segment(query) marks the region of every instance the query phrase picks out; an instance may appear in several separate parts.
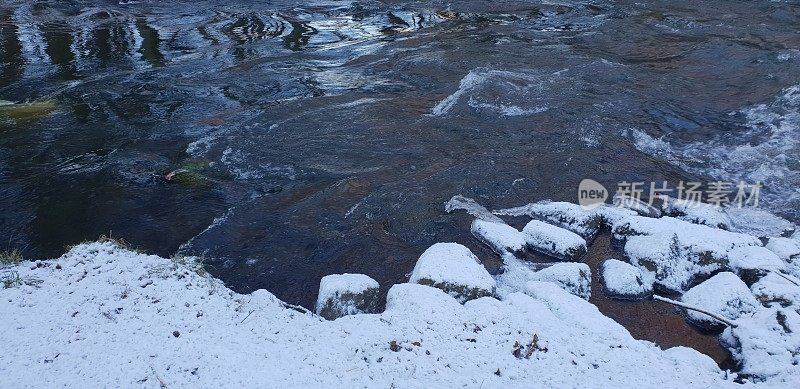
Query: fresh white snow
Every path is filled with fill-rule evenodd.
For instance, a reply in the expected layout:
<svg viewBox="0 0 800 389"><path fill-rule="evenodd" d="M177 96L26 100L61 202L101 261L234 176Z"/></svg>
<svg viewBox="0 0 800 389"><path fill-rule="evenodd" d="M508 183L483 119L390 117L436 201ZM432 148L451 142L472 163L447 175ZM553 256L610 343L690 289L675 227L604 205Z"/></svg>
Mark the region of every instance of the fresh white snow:
<svg viewBox="0 0 800 389"><path fill-rule="evenodd" d="M685 303L723 316L728 319L735 320L744 315L756 312L760 305L744 282L731 272L722 272L699 284L683 294L681 301ZM717 322L706 314L692 310L687 310L687 317L697 323L716 324Z"/></svg>
<svg viewBox="0 0 800 389"><path fill-rule="evenodd" d="M534 385L545 387L737 387L726 374L713 367L708 357L684 349L664 351L648 342L634 340L624 328L600 314L594 306L548 282L530 286L528 294L514 293L503 300L485 297L462 304L436 288L412 284L396 284L388 293L386 311L380 314L359 314L330 321L290 308L263 289L244 296L230 291L220 281L195 273L195 268L170 260L123 250L107 242L76 246L61 258L41 262L39 267L29 262L3 271L16 271L24 281L42 280L37 286L25 284L0 290L0 360L0 383L5 387L280 387L514 387Z"/></svg>
<svg viewBox="0 0 800 389"><path fill-rule="evenodd" d="M377 303L379 285L377 281L363 274L354 274L346 273L344 274L334 274L325 276L321 279L317 301L315 308L316 314L325 316L329 315L336 316L341 316L368 312L371 304L370 297ZM334 312L323 314L323 311L327 308ZM370 291L374 292L374 296L367 295Z"/></svg>
<svg viewBox="0 0 800 389"><path fill-rule="evenodd" d="M475 255L465 246L455 243L436 243L429 248L420 256L410 276L410 283L429 284L443 289L459 300L463 301L472 297L482 295L490 295L495 292L496 284L494 279L486 270Z"/></svg>
<svg viewBox="0 0 800 389"><path fill-rule="evenodd" d="M638 268L628 263L615 259L607 259L601 266L601 278L606 293L613 297L623 299L638 299L646 297L652 294L654 278L653 274L649 272L643 272Z"/></svg>
<svg viewBox="0 0 800 389"><path fill-rule="evenodd" d="M577 260L587 252L586 241L578 235L568 230L537 220L532 220L527 223L522 232L526 235L526 243L532 249L555 258L568 261Z"/></svg>

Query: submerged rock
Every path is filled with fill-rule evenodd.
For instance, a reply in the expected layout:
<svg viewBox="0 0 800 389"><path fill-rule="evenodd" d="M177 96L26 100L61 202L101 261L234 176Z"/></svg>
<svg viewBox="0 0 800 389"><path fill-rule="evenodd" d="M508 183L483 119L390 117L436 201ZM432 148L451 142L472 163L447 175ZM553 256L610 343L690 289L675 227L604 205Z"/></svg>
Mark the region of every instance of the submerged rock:
<svg viewBox="0 0 800 389"><path fill-rule="evenodd" d="M782 271L785 267L784 262L773 252L764 247L758 246L747 246L743 247L738 247L730 251L728 255L729 261L729 268L739 276L746 284L751 285L771 271Z"/></svg>
<svg viewBox="0 0 800 389"><path fill-rule="evenodd" d="M601 265L601 280L606 294L614 298L622 299L635 300L647 298L651 296L653 291L653 275L650 273L644 273L638 268L628 263L615 259L608 259Z"/></svg>
<svg viewBox="0 0 800 389"><path fill-rule="evenodd" d="M603 219L601 215L593 210L586 210L576 204L567 202L560 202L542 201L523 206L495 211L495 214L501 215L518 216L528 216L536 220L540 220L568 230L579 235L584 239L591 242L596 236L602 226Z"/></svg>
<svg viewBox="0 0 800 389"><path fill-rule="evenodd" d="M414 268L410 277L410 282L413 283L431 286L441 289L462 303L476 298L493 295L496 287L495 280L486 270L475 255L465 246L455 243L436 243L429 248L421 255Z"/></svg>
<svg viewBox="0 0 800 389"><path fill-rule="evenodd" d="M655 274L655 285L659 288L672 292L681 292L694 280L728 268L728 253L735 248L747 246L761 246L760 240L752 236L727 231L685 221L670 217L652 218L633 216L621 220L613 228L613 240L623 243L625 253L631 263Z"/></svg>
<svg viewBox="0 0 800 389"><path fill-rule="evenodd" d="M326 319L331 320L348 315L363 313L376 313L380 310L378 306L379 298L379 285L377 281L363 274L345 274L326 275L321 280L316 306L316 313Z"/></svg>
<svg viewBox="0 0 800 389"><path fill-rule="evenodd" d="M475 219L471 226L471 231L474 236L483 243L490 247L494 252L501 256L507 253L511 253L518 256L522 255L525 251L526 247L525 235L516 229L502 222L497 222L487 221L480 219Z"/></svg>
<svg viewBox="0 0 800 389"><path fill-rule="evenodd" d="M588 265L583 263L557 263L533 273L530 279L534 281L551 282L558 285L568 292L585 300L589 300L591 296L591 271Z"/></svg>
<svg viewBox="0 0 800 389"><path fill-rule="evenodd" d="M577 261L587 253L586 241L578 235L565 229L558 227L536 220L532 220L523 229L527 246L536 251L555 258L566 261Z"/></svg>
<svg viewBox="0 0 800 389"><path fill-rule="evenodd" d="M746 314L751 314L759 310L760 305L746 284L734 274L729 272L722 272L692 288L682 296L681 301L713 313L719 314L728 319L735 320ZM705 314L692 310L687 310L687 317L689 321L703 328L714 330L721 330L725 325Z"/></svg>

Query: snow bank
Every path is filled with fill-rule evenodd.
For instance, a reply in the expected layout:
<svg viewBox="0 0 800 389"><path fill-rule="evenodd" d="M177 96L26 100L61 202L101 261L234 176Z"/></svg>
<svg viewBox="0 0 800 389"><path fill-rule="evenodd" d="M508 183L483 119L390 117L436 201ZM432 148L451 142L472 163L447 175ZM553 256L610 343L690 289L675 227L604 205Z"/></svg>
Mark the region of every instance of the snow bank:
<svg viewBox="0 0 800 389"><path fill-rule="evenodd" d="M652 273L643 273L640 269L620 260L614 259L608 259L601 265L601 278L605 293L612 297L622 299L642 299L652 295L653 289L653 277Z"/></svg>
<svg viewBox="0 0 800 389"><path fill-rule="evenodd" d="M410 282L420 284L433 286L443 290L461 302L484 296L490 296L494 293L496 286L495 280L486 270L475 255L465 246L455 243L438 243L433 245L424 252L418 260L410 277Z"/></svg>
<svg viewBox="0 0 800 389"><path fill-rule="evenodd" d="M743 315L755 313L760 306L747 285L734 274L729 272L722 272L687 291L681 298L682 302L720 315L734 321ZM701 327L721 329L719 322L707 315L693 310L687 310L688 319Z"/></svg>
<svg viewBox="0 0 800 389"><path fill-rule="evenodd" d="M107 243L79 245L59 259L43 261L38 267L29 262L8 269L31 283L0 290L0 386L21 387L296 387L513 387L535 385L545 387L739 387L700 355L680 349L664 351L651 344L633 339L623 327L599 313L595 306L547 282L529 286L528 295L514 292L501 301L487 296L461 304L439 289L415 284L398 284L389 290L386 311L380 314L358 314L327 321L306 311L288 306L263 289L244 296L230 291L221 282L197 272L197 268L180 262L126 251Z"/></svg>
<svg viewBox="0 0 800 389"><path fill-rule="evenodd" d="M587 253L586 241L578 235L568 230L558 227L536 220L531 220L523 229L528 247L536 251L560 260L571 261L576 261Z"/></svg>
<svg viewBox="0 0 800 389"><path fill-rule="evenodd" d="M378 311L379 291L379 285L377 281L363 274L346 274L327 275L321 279L315 312L326 319L331 320L344 316L361 313L374 313Z"/></svg>

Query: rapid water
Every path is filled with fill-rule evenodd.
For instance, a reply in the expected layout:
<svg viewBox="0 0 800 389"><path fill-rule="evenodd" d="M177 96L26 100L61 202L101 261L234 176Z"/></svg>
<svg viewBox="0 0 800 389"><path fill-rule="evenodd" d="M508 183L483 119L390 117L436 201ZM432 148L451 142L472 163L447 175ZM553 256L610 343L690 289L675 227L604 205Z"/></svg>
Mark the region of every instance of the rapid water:
<svg viewBox="0 0 800 389"><path fill-rule="evenodd" d="M443 202L460 193L496 210L545 198L574 201L579 180L590 177L613 188L619 181L740 180L764 182L762 206L796 222L800 216L800 99L800 1L493 1L489 2L337 1L170 2L152 1L4 1L0 8L0 100L32 102L43 107L23 118L3 116L0 127L0 246L22 247L28 257L59 256L67 245L110 234L152 253L202 255L213 273L239 292L265 287L286 301L312 306L319 279L329 273L360 272L378 279L384 287L404 280L423 249L435 242L456 241L469 245L493 272L500 261L468 237L469 217L443 213Z"/></svg>

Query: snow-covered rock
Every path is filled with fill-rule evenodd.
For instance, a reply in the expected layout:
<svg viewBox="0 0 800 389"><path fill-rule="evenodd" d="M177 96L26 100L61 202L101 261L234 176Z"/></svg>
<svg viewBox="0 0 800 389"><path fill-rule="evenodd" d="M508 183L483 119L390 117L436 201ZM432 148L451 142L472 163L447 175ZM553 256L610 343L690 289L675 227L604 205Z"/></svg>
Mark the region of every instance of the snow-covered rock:
<svg viewBox="0 0 800 389"><path fill-rule="evenodd" d="M289 307L264 289L243 296L228 289L220 281L198 273L196 269L166 259L127 251L109 244L79 245L59 259L42 261L40 268L27 263L7 268L29 282L0 291L0 386L17 387L153 387L393 387L415 388L448 387L511 387L533 383L546 387L652 387L675 388L698 387L739 387L719 371L699 362L697 354L664 351L650 343L636 340L620 325L600 313L595 306L547 282L528 290L534 297L515 292L500 300L485 296L462 305L439 289L413 284L396 285L389 290L386 312L372 315L350 315L329 322L296 307ZM527 350L521 359L515 356L516 343ZM786 370L787 359L781 356L775 367Z"/></svg>
<svg viewBox="0 0 800 389"><path fill-rule="evenodd" d="M784 261L791 262L795 260L800 260L800 241L792 238L776 237L771 237L768 241L765 247L773 252Z"/></svg>
<svg viewBox="0 0 800 389"><path fill-rule="evenodd" d="M728 207L724 209L731 222L730 230L736 232L752 235L760 238L764 238L774 236L789 236L796 231L796 226L787 220L762 209L754 207Z"/></svg>
<svg viewBox="0 0 800 389"><path fill-rule="evenodd" d="M537 281L550 282L554 283L570 293L588 301L591 296L591 271L588 265L583 263L557 263L535 272L531 275L531 281Z"/></svg>
<svg viewBox="0 0 800 389"><path fill-rule="evenodd" d="M778 306L786 308L790 307L796 311L800 311L800 285L800 281L790 276L783 275L778 273L769 273L751 286L751 290L761 304L767 306Z"/></svg>
<svg viewBox="0 0 800 389"><path fill-rule="evenodd" d="M734 274L729 272L722 272L699 284L682 295L681 302L721 315L733 321L746 314L751 314L759 310L760 305L746 284ZM704 328L715 329L721 329L721 323L707 315L693 310L687 310L687 318L693 323Z"/></svg>
<svg viewBox="0 0 800 389"><path fill-rule="evenodd" d="M785 268L786 272L797 278L800 278L800 240L794 237L792 238L773 237L768 240L766 247L780 257L785 263Z"/></svg>
<svg viewBox="0 0 800 389"><path fill-rule="evenodd" d="M658 218L662 216L661 211L653 206L638 199L628 196L614 196L612 202L615 206L628 209L634 211L640 215L645 217Z"/></svg>
<svg viewBox="0 0 800 389"><path fill-rule="evenodd" d="M677 199L669 197L662 203L661 207L664 214L694 223L727 230L730 229L731 221L727 214L724 212L723 208L705 203L688 201L684 199Z"/></svg>
<svg viewBox="0 0 800 389"><path fill-rule="evenodd" d="M461 302L485 296L493 295L496 285L494 278L489 274L474 254L465 246L455 243L436 243L426 250L419 258L410 277L410 282L419 284L432 286L443 290Z"/></svg>
<svg viewBox="0 0 800 389"><path fill-rule="evenodd" d="M732 249L728 254L729 262L729 268L739 276L746 284L751 285L769 272L774 271L782 271L785 267L785 263L773 252L765 247L757 246L744 246Z"/></svg>
<svg viewBox="0 0 800 389"><path fill-rule="evenodd" d="M800 382L800 315L793 310L778 308L765 308L755 312L751 315L746 315L738 319L736 328L727 328L720 338L731 351L733 356L741 365L741 374L756 381L768 379L769 386L786 388L797 387Z"/></svg>
<svg viewBox="0 0 800 389"><path fill-rule="evenodd" d="M516 229L502 222L497 222L487 221L480 219L475 219L471 226L471 232L476 238L491 248L496 254L501 255L507 253L511 253L515 255L520 255L524 254L526 247L525 235Z"/></svg>
<svg viewBox="0 0 800 389"><path fill-rule="evenodd" d="M613 228L613 238L624 244L625 253L631 263L655 274L655 286L673 292L682 292L695 278L706 276L726 268L728 264L728 253L736 247L751 246L761 246L760 240L752 236L731 232L670 217L654 218L633 216L620 220Z"/></svg>
<svg viewBox="0 0 800 389"><path fill-rule="evenodd" d="M315 309L317 314L329 320L333 320L343 316L362 313L376 313L379 309L379 285L377 281L363 274L354 274L344 273L324 276L320 282L319 292Z"/></svg>
<svg viewBox="0 0 800 389"><path fill-rule="evenodd" d="M570 261L577 261L587 253L586 241L578 235L568 230L537 220L532 220L526 224L522 231L525 235L526 243L531 249L541 253L561 260Z"/></svg>
<svg viewBox="0 0 800 389"><path fill-rule="evenodd" d="M616 259L608 259L601 265L601 280L606 294L612 297L622 299L631 299L633 300L646 298L652 295L653 289L654 276L650 272L643 273L641 269L630 264Z"/></svg>
<svg viewBox="0 0 800 389"><path fill-rule="evenodd" d="M577 204L564 202L541 201L536 203L532 203L524 206L494 211L496 215L521 216L526 216L555 225L573 232L579 235L586 240L591 241L595 238L602 225L602 216L593 210L585 210Z"/></svg>

